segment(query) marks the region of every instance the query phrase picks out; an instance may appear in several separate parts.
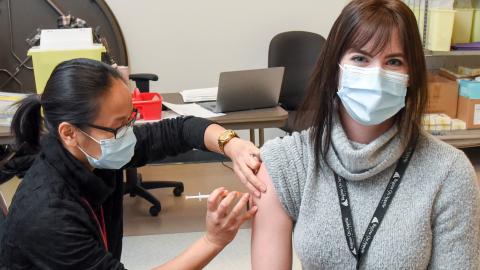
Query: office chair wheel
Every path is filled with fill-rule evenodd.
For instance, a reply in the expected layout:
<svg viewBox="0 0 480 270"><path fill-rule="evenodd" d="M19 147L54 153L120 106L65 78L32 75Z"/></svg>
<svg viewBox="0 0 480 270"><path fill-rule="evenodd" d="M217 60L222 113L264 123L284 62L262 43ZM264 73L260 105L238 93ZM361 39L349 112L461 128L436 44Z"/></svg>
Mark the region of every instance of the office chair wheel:
<svg viewBox="0 0 480 270"><path fill-rule="evenodd" d="M150 206L149 212L151 216L158 216L159 212L161 211L161 207L160 205L156 206L155 205L151 207Z"/></svg>
<svg viewBox="0 0 480 270"><path fill-rule="evenodd" d="M183 192L184 192L184 188L183 186L179 186L179 187L174 188L173 193L175 197L180 197Z"/></svg>

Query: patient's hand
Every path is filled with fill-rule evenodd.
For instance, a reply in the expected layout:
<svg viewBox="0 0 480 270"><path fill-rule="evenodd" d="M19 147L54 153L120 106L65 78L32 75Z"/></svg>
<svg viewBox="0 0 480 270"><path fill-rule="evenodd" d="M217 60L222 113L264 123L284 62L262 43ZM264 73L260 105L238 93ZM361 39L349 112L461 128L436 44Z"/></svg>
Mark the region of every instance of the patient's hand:
<svg viewBox="0 0 480 270"><path fill-rule="evenodd" d="M235 173L240 180L248 189L252 193L259 197L261 192L265 192L266 188L265 184L257 178L256 174L259 169L261 165L260 155L260 151L252 142L244 140L238 138L234 138L226 145L224 150L226 155L232 160L233 164L233 169Z"/></svg>
<svg viewBox="0 0 480 270"><path fill-rule="evenodd" d="M206 221L207 232L206 237L207 241L221 248L225 247L229 243L233 240L238 231L239 227L247 220L251 218L255 215L257 209L256 207L246 210L249 199L249 193L243 194L236 191L229 192L223 188L218 188L212 192L208 199ZM241 196L236 205L233 201L240 196Z"/></svg>

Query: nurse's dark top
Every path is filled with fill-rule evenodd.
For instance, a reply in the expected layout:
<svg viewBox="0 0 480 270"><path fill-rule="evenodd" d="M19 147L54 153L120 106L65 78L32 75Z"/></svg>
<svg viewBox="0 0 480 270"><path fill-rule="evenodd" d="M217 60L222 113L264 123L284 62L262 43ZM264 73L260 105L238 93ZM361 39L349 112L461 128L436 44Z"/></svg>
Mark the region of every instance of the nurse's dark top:
<svg viewBox="0 0 480 270"><path fill-rule="evenodd" d="M96 169L92 172L86 168L63 147L57 138L48 135L41 140L41 151L22 181L13 199L7 219L6 228L0 247L0 269L125 269L120 260L122 246L123 226L122 215L123 179L121 170L112 170ZM205 150L204 139L204 132L212 122L204 119L192 117L181 117L150 124L133 127L137 140L134 157L125 167L138 167L159 159L185 152L194 148Z"/></svg>

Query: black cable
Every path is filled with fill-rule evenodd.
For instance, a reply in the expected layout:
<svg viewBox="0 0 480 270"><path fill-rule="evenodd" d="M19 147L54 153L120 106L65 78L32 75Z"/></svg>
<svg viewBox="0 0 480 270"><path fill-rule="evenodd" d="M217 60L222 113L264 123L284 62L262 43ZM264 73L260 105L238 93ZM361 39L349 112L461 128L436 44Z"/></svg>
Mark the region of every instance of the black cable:
<svg viewBox="0 0 480 270"><path fill-rule="evenodd" d="M47 3L61 16L65 16L64 12L52 1L50 0L46 0Z"/></svg>
<svg viewBox="0 0 480 270"><path fill-rule="evenodd" d="M18 85L19 85L21 90L23 90L23 83L15 77L17 73L13 74L9 71L6 69L0 69L0 72L4 72L4 73L8 74L9 77L6 82L1 85L0 84L0 89L3 89L4 86L9 83L12 78Z"/></svg>
<svg viewBox="0 0 480 270"><path fill-rule="evenodd" d="M231 170L232 172L233 170L233 168L229 166L224 162L226 161L222 161L221 164L225 167Z"/></svg>
<svg viewBox="0 0 480 270"><path fill-rule="evenodd" d="M30 70L33 70L33 67L27 66L25 63L32 57L28 56L25 60L22 61L15 52L13 46L13 38L14 40L12 25L13 25L12 18L11 0L8 0L7 3L8 14L9 20L10 40L10 51L13 56L20 64L19 68L20 67L23 67L22 66Z"/></svg>

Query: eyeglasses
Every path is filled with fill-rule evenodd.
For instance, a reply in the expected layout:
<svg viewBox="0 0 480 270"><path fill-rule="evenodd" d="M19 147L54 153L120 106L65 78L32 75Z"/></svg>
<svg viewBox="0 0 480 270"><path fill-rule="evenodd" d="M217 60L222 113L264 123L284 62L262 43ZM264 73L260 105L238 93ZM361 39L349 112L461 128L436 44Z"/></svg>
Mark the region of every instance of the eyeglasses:
<svg viewBox="0 0 480 270"><path fill-rule="evenodd" d="M128 120L127 123L118 128L115 129L107 127L100 126L92 124L86 124L87 126L95 128L101 130L113 133L114 134L114 138L117 139L122 137L125 135L129 128L133 126L137 118L138 112L138 111L135 107L132 111L131 115Z"/></svg>

